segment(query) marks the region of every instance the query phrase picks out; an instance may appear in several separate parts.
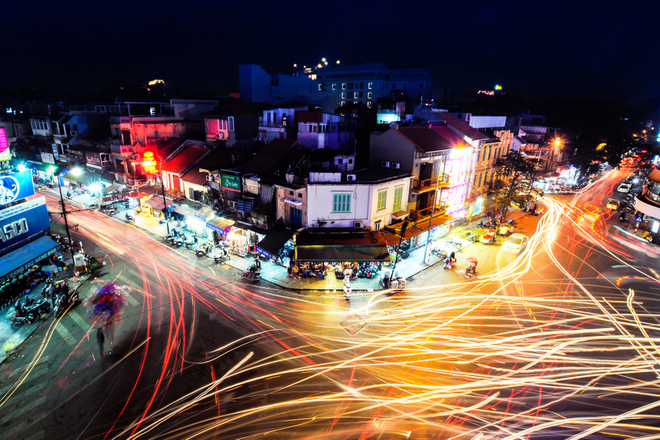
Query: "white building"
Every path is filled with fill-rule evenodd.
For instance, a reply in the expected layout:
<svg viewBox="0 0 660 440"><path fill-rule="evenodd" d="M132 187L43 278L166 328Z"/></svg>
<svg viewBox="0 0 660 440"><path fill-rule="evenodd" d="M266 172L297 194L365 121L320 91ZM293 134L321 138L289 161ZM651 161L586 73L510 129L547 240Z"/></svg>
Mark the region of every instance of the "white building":
<svg viewBox="0 0 660 440"><path fill-rule="evenodd" d="M311 172L307 186L307 227L362 228L368 227L377 231L397 220L392 214L400 211L405 208L407 194L409 194L411 177L409 173L387 169L363 169L353 173L321 172Z"/></svg>

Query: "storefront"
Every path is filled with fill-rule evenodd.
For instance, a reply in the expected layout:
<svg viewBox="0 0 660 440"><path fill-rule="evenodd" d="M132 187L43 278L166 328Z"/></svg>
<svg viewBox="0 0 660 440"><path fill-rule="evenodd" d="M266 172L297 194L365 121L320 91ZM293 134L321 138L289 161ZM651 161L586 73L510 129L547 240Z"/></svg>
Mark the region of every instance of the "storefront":
<svg viewBox="0 0 660 440"><path fill-rule="evenodd" d="M217 244L222 241L228 241L228 237L235 222L232 220L220 217L212 217L207 220L205 226L213 232L214 239L214 243Z"/></svg>
<svg viewBox="0 0 660 440"><path fill-rule="evenodd" d="M292 230L284 230L280 231L269 231L266 235L256 246L256 252L282 266L288 267L292 256L291 253L295 251L295 244L292 240L293 232Z"/></svg>
<svg viewBox="0 0 660 440"><path fill-rule="evenodd" d="M179 226L184 228L205 239L213 239L213 231L207 227L207 220L206 216L203 220L199 214L203 215L210 216L211 212L206 212L201 205L186 201L185 201L175 207L172 213L172 217L178 222Z"/></svg>
<svg viewBox="0 0 660 440"><path fill-rule="evenodd" d="M401 226L395 229L388 227L385 228L382 234L388 245L390 256L392 260L396 257L396 250L401 242L401 252L402 258L406 258L410 252L425 246L429 243L429 249L433 248L435 241L444 237L450 233L453 225L453 217L449 215L440 215L433 218L432 224L430 224L430 219L412 225L408 225L402 238L401 235Z"/></svg>
<svg viewBox="0 0 660 440"><path fill-rule="evenodd" d="M143 209L147 209L149 213L155 217L159 218L164 216L165 204L163 201L162 197L152 197L144 202L142 205ZM170 199L166 199L168 212L171 212L173 208L173 203Z"/></svg>
<svg viewBox="0 0 660 440"><path fill-rule="evenodd" d="M238 221L232 227L230 232L227 236L227 240L232 243L232 252L237 255L244 257L246 257L248 253L252 251L256 252L256 247L259 242L264 239L268 231L267 231L252 225Z"/></svg>

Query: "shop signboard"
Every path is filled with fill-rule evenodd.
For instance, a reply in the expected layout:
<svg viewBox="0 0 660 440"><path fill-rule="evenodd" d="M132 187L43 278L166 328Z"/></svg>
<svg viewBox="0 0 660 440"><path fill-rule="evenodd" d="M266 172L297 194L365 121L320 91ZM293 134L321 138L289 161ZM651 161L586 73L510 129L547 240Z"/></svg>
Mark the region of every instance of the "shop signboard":
<svg viewBox="0 0 660 440"><path fill-rule="evenodd" d="M26 198L35 194L31 170L27 170L4 175L0 175L0 207L4 206L10 203Z"/></svg>
<svg viewBox="0 0 660 440"><path fill-rule="evenodd" d="M22 243L50 229L50 221L46 205L45 197L39 197L4 209L0 211L0 252L4 252L16 247Z"/></svg>
<svg viewBox="0 0 660 440"><path fill-rule="evenodd" d="M241 192L241 177L239 176L225 174L221 174L221 184L222 188L232 191Z"/></svg>
<svg viewBox="0 0 660 440"><path fill-rule="evenodd" d="M12 159L8 141L7 138L5 128L0 128L0 162L4 161L8 161Z"/></svg>

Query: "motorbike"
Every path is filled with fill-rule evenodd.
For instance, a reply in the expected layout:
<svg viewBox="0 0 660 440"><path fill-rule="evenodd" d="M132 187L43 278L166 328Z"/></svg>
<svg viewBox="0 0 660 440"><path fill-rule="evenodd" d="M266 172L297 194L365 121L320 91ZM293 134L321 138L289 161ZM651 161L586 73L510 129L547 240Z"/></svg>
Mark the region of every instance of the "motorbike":
<svg viewBox="0 0 660 440"><path fill-rule="evenodd" d="M134 223L136 219L127 213L125 213L125 220L130 223Z"/></svg>
<svg viewBox="0 0 660 440"><path fill-rule="evenodd" d="M50 313L51 309L51 304L45 299L33 300L35 299L26 298L25 303L21 306L25 314L34 313L34 315L38 317L44 314Z"/></svg>
<svg viewBox="0 0 660 440"><path fill-rule="evenodd" d="M165 241L170 243L171 244L178 238L180 234L176 230L172 230L169 234L164 237L164 239Z"/></svg>
<svg viewBox="0 0 660 440"><path fill-rule="evenodd" d="M93 203L89 205L89 209L92 210L98 210L99 206L98 204Z"/></svg>
<svg viewBox="0 0 660 440"><path fill-rule="evenodd" d="M460 242L456 241L451 237L446 241L446 245L454 247L456 250L460 250L462 248L462 244Z"/></svg>
<svg viewBox="0 0 660 440"><path fill-rule="evenodd" d="M472 242L475 243L479 240L479 237L475 234L474 234L470 231L463 231L462 235L461 233L462 238L463 238Z"/></svg>
<svg viewBox="0 0 660 440"><path fill-rule="evenodd" d="M185 241L185 245L187 249L193 249L193 248L196 244L197 246L198 240L196 236L193 236L191 240L187 240Z"/></svg>
<svg viewBox="0 0 660 440"><path fill-rule="evenodd" d="M260 281L260 272L257 268L255 264L247 270L242 274L242 278L247 281L251 283L255 283Z"/></svg>
<svg viewBox="0 0 660 440"><path fill-rule="evenodd" d="M444 260L445 259L449 256L448 255L447 251L439 247L435 247L437 248L432 249L432 254L439 257Z"/></svg>
<svg viewBox="0 0 660 440"><path fill-rule="evenodd" d="M222 247L221 247L218 253L214 254L214 260L217 265L226 259L231 259L230 257L230 253L226 248Z"/></svg>
<svg viewBox="0 0 660 440"><path fill-rule="evenodd" d="M12 327L18 327L30 324L36 321L37 317L34 312L26 312L21 304L19 299L15 304L15 305L6 316L12 321Z"/></svg>
<svg viewBox="0 0 660 440"><path fill-rule="evenodd" d="M119 211L117 207L113 206L109 206L103 209L103 213L107 215L112 216L116 215Z"/></svg>
<svg viewBox="0 0 660 440"><path fill-rule="evenodd" d="M386 274L381 280L381 284L384 289L401 290L405 288L406 284L406 280L400 276L396 275L391 278Z"/></svg>
<svg viewBox="0 0 660 440"><path fill-rule="evenodd" d="M455 266L456 260L448 257L448 258L445 259L444 269L446 270L450 270L454 268Z"/></svg>
<svg viewBox="0 0 660 440"><path fill-rule="evenodd" d="M71 290L65 292L63 291L58 294L55 309L55 314L57 318L61 317L65 312L74 307L79 303L79 293L75 290L71 289Z"/></svg>
<svg viewBox="0 0 660 440"><path fill-rule="evenodd" d="M470 264L466 269L464 274L465 278L472 278L476 276L476 265L474 264Z"/></svg>
<svg viewBox="0 0 660 440"><path fill-rule="evenodd" d="M195 251L197 258L199 258L208 254L212 249L212 244L207 242L208 243L203 244L195 250Z"/></svg>

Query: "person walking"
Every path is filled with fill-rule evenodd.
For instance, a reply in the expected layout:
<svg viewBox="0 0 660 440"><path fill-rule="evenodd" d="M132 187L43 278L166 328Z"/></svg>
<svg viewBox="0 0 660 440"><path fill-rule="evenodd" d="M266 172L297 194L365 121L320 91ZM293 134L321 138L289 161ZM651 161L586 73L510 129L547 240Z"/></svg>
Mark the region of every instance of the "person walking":
<svg viewBox="0 0 660 440"><path fill-rule="evenodd" d="M99 347L101 357L105 357L104 350L104 345L105 337L102 325L97 328L97 340Z"/></svg>

